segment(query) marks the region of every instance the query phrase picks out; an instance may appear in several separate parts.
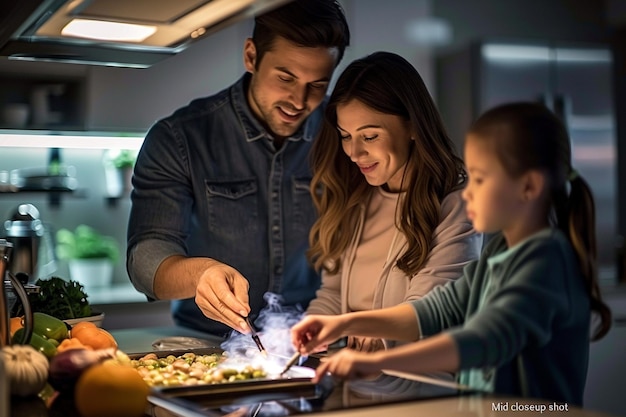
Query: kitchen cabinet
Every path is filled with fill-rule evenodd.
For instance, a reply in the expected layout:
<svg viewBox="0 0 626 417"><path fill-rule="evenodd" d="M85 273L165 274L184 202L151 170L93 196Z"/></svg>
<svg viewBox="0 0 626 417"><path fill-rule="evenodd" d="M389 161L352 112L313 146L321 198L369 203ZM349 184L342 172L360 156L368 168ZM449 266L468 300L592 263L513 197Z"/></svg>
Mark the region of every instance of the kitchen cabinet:
<svg viewBox="0 0 626 417"><path fill-rule="evenodd" d="M0 128L17 129L45 129L78 130L84 129L85 123L85 80L81 77L41 74L24 74L12 73L0 73Z"/></svg>
<svg viewBox="0 0 626 417"><path fill-rule="evenodd" d="M572 164L589 183L595 198L599 272L601 285L614 285L617 281L618 224L617 195L618 190L616 121L614 103L613 55L610 47L602 45L546 43L542 42L514 42L493 40L477 43L466 49L441 56L437 59L438 85L438 105L447 129L462 154L465 132L475 118L488 109L500 104L517 101L531 101L544 103L562 119L568 130L572 146Z"/></svg>

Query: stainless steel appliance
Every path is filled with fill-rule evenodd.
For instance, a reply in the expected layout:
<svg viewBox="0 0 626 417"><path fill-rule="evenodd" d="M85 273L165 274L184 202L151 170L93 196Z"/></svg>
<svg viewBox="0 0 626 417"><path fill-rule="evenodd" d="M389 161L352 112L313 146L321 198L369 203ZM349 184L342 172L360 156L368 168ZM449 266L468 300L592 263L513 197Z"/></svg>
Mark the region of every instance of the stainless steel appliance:
<svg viewBox="0 0 626 417"><path fill-rule="evenodd" d="M0 288L0 348L11 344L10 331L10 311L12 306L12 302L9 293L12 292L17 295L22 303L24 311L24 337L20 342L25 344L30 342L33 329L33 315L28 298L28 293L23 285L13 274L8 271L9 267L12 244L0 238L0 276L3 280L3 284Z"/></svg>
<svg viewBox="0 0 626 417"><path fill-rule="evenodd" d="M599 275L602 284L616 283L617 271L616 248L619 243L617 233L617 171L616 124L613 94L613 56L609 46L531 42L487 41L476 44L465 50L443 55L437 59L438 85L438 104L448 131L461 152L465 131L473 119L489 108L502 103L516 101L539 101L545 103L566 123L572 142L573 165L590 184L596 203L596 223L598 247Z"/></svg>
<svg viewBox="0 0 626 417"><path fill-rule="evenodd" d="M24 330L22 339L18 341L21 344L28 344L32 337L34 322L34 316L28 298L28 293L38 291L38 287L31 286L30 290L27 291L18 279L8 271L9 267L11 251L13 247L12 243L0 238L0 276L3 282L0 288L0 348L10 345L12 342L10 335L10 312L16 296L21 300L24 312ZM9 417L10 404L9 381L2 362L4 355L0 354L0 417Z"/></svg>
<svg viewBox="0 0 626 417"><path fill-rule="evenodd" d="M20 204L11 214L9 219L5 221L2 232L3 238L13 244L13 252L9 270L13 275L27 274L26 283L32 284L39 278L48 276L56 270L56 264L52 236L39 217L39 210L33 204Z"/></svg>

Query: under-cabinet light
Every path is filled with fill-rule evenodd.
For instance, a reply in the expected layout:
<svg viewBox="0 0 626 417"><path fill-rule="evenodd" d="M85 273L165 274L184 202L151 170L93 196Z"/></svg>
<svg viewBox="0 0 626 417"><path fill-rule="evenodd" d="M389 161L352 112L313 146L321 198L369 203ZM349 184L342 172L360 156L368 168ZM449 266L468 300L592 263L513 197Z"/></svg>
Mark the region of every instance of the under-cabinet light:
<svg viewBox="0 0 626 417"><path fill-rule="evenodd" d="M106 21L83 19L73 19L61 31L62 35L107 41L138 42L142 42L157 31L155 26Z"/></svg>
<svg viewBox="0 0 626 417"><path fill-rule="evenodd" d="M482 56L488 60L502 60L506 61L519 60L536 60L547 61L551 59L551 53L550 48L541 46L512 45L490 44L482 46Z"/></svg>
<svg viewBox="0 0 626 417"><path fill-rule="evenodd" d="M0 147L42 148L106 149L120 149L139 150L144 140L144 136L117 136L95 135L66 135L44 134L22 134L0 133Z"/></svg>
<svg viewBox="0 0 626 417"><path fill-rule="evenodd" d="M604 49L558 48L552 48L548 46L517 45L495 44L487 44L482 46L482 56L488 60L508 61L525 60L532 60L547 61L555 59L561 62L580 62L584 63L599 62L612 62L612 55L610 49Z"/></svg>

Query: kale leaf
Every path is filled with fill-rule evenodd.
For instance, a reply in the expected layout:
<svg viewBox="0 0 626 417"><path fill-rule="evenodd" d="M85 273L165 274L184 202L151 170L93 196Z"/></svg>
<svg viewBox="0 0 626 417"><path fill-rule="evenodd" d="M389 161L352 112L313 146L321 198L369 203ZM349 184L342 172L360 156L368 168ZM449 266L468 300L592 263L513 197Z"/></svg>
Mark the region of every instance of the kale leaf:
<svg viewBox="0 0 626 417"><path fill-rule="evenodd" d="M30 300L32 311L37 312L41 312L58 318L62 320L92 316L91 308L87 300L87 295L83 289L83 285L76 281L71 280L67 281L58 277L52 277L49 279L38 279L35 285L40 287L39 294L32 294Z"/></svg>

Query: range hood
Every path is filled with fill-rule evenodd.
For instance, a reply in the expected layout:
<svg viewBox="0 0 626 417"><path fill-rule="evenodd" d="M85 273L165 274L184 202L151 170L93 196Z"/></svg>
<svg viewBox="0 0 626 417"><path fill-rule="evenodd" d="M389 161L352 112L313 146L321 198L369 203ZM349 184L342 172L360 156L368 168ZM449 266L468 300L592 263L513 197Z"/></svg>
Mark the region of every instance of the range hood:
<svg viewBox="0 0 626 417"><path fill-rule="evenodd" d="M148 67L187 48L194 42L238 20L249 18L286 3L291 0L2 0L0 7L0 55L17 60L46 61L140 68Z"/></svg>

